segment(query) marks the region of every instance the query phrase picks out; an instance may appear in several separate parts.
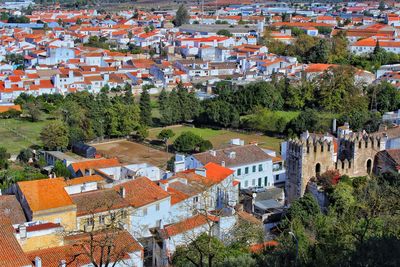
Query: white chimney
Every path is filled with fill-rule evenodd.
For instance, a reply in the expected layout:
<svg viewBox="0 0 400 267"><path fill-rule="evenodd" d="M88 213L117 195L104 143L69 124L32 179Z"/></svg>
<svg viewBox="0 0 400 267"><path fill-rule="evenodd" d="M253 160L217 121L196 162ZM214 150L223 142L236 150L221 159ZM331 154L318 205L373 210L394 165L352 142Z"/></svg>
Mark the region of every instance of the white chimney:
<svg viewBox="0 0 400 267"><path fill-rule="evenodd" d="M126 192L125 188L121 186L119 190L120 196L123 198L127 197L126 196Z"/></svg>
<svg viewBox="0 0 400 267"><path fill-rule="evenodd" d="M42 261L40 257L38 256L36 256L35 259L35 267L42 267Z"/></svg>
<svg viewBox="0 0 400 267"><path fill-rule="evenodd" d="M221 161L221 166L224 167L225 167L225 161Z"/></svg>
<svg viewBox="0 0 400 267"><path fill-rule="evenodd" d="M66 260L61 260L60 263L60 267L66 267Z"/></svg>
<svg viewBox="0 0 400 267"><path fill-rule="evenodd" d="M215 150L211 150L209 151L211 155L215 157L216 155L216 151Z"/></svg>
<svg viewBox="0 0 400 267"><path fill-rule="evenodd" d="M202 175L200 176L206 177L206 169L204 168L197 168L196 167L195 172L197 175Z"/></svg>
<svg viewBox="0 0 400 267"><path fill-rule="evenodd" d="M229 158L231 159L235 159L236 157L236 152L232 151L230 152L229 153Z"/></svg>
<svg viewBox="0 0 400 267"><path fill-rule="evenodd" d="M22 224L22 225L19 226L19 234L21 239L25 239L27 236L26 226Z"/></svg>

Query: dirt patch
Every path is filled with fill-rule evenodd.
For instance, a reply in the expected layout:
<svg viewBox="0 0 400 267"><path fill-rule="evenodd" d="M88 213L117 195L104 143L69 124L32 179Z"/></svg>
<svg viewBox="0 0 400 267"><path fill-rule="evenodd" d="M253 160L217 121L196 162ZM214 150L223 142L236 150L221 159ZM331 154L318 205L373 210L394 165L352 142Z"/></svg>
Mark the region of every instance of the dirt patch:
<svg viewBox="0 0 400 267"><path fill-rule="evenodd" d="M166 168L166 163L172 156L172 154L168 153L137 143L129 141L117 141L113 142L93 145L97 150L97 152L108 158L114 157L118 158L121 162L125 164L130 163L148 163L156 166L162 168Z"/></svg>

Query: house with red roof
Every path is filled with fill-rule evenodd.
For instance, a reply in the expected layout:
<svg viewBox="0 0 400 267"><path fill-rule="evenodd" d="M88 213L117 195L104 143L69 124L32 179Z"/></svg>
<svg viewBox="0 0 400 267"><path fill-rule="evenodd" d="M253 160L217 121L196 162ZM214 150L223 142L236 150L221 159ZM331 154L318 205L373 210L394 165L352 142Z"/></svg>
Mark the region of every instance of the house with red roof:
<svg viewBox="0 0 400 267"><path fill-rule="evenodd" d="M388 52L390 52L398 54L400 53L400 41L397 39L382 38L378 38L370 37L371 38L366 38L358 41L352 44L351 43L350 49L352 53L357 54L365 54L372 53L377 46L377 45Z"/></svg>
<svg viewBox="0 0 400 267"><path fill-rule="evenodd" d="M186 218L191 216L195 210L199 210L208 211L219 210L224 208L233 207L238 203L239 189L238 183L234 183L236 178L232 170L215 163L211 162L197 168L179 171L173 176L165 180L160 181L160 187L171 195L171 205L170 214L171 218Z"/></svg>
<svg viewBox="0 0 400 267"><path fill-rule="evenodd" d="M114 190L120 194L128 204L132 210L128 216L130 221L129 232L133 235L139 238L148 238L152 236L151 229L162 227L167 223L178 220L178 218L171 218L170 212L171 202L171 197L169 193L161 188L160 186L146 177L140 177L129 181L115 185Z"/></svg>

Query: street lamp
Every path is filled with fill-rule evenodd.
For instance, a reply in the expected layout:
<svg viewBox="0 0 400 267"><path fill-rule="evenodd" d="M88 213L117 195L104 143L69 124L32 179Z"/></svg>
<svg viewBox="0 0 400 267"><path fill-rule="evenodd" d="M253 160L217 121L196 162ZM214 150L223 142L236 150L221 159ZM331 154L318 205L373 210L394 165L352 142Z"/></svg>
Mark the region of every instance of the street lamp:
<svg viewBox="0 0 400 267"><path fill-rule="evenodd" d="M292 236L296 243L296 250L295 261L295 265L293 266L297 266L297 262L298 254L299 247L298 240L295 235L291 230L289 233L289 235L291 235Z"/></svg>

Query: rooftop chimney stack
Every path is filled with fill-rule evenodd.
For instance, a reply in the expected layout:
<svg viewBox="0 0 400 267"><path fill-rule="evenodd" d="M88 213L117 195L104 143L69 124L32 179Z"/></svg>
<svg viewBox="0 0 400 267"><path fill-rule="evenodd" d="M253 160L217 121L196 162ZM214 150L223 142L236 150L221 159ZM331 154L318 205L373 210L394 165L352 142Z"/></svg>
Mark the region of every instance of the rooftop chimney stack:
<svg viewBox="0 0 400 267"><path fill-rule="evenodd" d="M126 192L125 188L121 186L119 190L120 196L123 198L127 197L126 196Z"/></svg>
<svg viewBox="0 0 400 267"><path fill-rule="evenodd" d="M35 267L42 267L42 261L40 257L38 256L36 256L35 259Z"/></svg>
<svg viewBox="0 0 400 267"><path fill-rule="evenodd" d="M22 224L22 225L19 226L19 234L21 239L25 239L27 237L27 233L26 226Z"/></svg>

